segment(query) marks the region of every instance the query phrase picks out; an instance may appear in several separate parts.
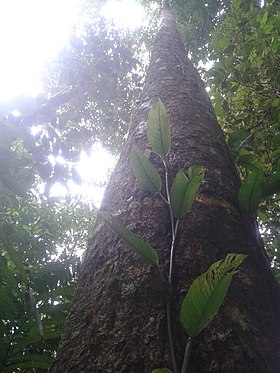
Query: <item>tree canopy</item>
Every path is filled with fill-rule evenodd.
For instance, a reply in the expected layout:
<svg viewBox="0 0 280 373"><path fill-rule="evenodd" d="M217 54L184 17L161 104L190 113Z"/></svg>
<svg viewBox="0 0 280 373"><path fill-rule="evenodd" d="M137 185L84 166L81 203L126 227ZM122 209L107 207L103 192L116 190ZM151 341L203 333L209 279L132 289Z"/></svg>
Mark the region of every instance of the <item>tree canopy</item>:
<svg viewBox="0 0 280 373"><path fill-rule="evenodd" d="M131 113L142 87L150 49L159 11L150 1L141 1L150 20L149 26L132 31L117 29L100 14L100 8L105 1L99 1L95 8L90 0L84 2L81 13L87 15L86 21L76 26L69 44L56 60L50 63L45 79L44 92L37 98L21 97L10 103L0 104L0 218L0 367L3 372L20 371L27 372L33 368L39 372L47 371L57 349L63 323L68 310L79 270L81 256L95 216L95 210L79 199L70 196L63 198L49 197L49 191L56 182L67 184L70 179L82 183L75 167L82 151L90 151L92 144L98 141L117 155L127 134ZM280 11L276 0L226 0L192 1L172 0L171 7L190 57L204 78L219 121L226 134L229 147L241 176L240 201L245 213L253 216L257 219L271 265L276 276L280 278L280 222L279 218L280 176L280 71ZM42 184L46 191L41 194ZM14 108L21 114L15 115Z"/></svg>

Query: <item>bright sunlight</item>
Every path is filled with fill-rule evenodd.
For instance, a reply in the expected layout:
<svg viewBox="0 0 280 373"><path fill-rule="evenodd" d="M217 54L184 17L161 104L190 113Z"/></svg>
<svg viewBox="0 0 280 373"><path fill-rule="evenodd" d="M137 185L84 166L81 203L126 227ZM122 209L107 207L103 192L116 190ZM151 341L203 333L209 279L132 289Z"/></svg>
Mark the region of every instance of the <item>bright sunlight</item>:
<svg viewBox="0 0 280 373"><path fill-rule="evenodd" d="M7 0L0 2L0 46L1 50L0 69L0 102L10 101L21 95L30 95L36 97L42 90L42 80L46 66L51 60L56 58L57 54L67 43L76 22L82 22L78 17L82 1L76 0ZM93 149L90 157L83 154L77 168L83 181L83 187L78 187L73 182L69 185L71 194L79 194L96 205L100 205L105 185L109 172L116 160L98 144ZM118 28L134 29L141 26L144 22L144 12L141 6L133 0L108 0L101 10L101 14L113 22ZM52 194L65 196L65 189L57 184L53 189Z"/></svg>
<svg viewBox="0 0 280 373"><path fill-rule="evenodd" d="M26 94L37 95L42 88L41 80L46 64L52 60L66 43L71 34L72 28L77 21L77 17L80 13L77 5L81 5L81 1L75 0L8 0L4 1L0 1L0 47L1 51L0 68L0 101L7 101L22 94ZM111 0L104 5L101 11L102 15L110 19L119 27L134 29L140 26L143 22L144 13L142 7L133 0Z"/></svg>
<svg viewBox="0 0 280 373"><path fill-rule="evenodd" d="M28 94L35 95L39 93L41 89L41 81L45 66L51 59L55 57L59 50L66 42L70 34L71 28L75 20L75 15L77 12L77 0L8 0L0 2L0 46L1 50L0 69L0 100L10 100L16 96L27 93Z"/></svg>
<svg viewBox="0 0 280 373"><path fill-rule="evenodd" d="M144 22L144 11L142 7L137 3L133 0L111 0L104 5L102 9L102 15L109 19L111 19L117 27L122 28L134 29L140 27Z"/></svg>

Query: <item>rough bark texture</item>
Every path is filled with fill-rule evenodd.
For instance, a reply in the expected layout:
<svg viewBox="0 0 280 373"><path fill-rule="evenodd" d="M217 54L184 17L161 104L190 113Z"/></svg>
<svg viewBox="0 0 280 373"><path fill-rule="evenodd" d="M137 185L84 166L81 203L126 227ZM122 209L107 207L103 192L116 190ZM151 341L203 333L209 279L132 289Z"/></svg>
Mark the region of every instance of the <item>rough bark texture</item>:
<svg viewBox="0 0 280 373"><path fill-rule="evenodd" d="M180 304L191 281L216 260L222 258L229 252L247 253L248 257L239 274L235 277L225 301L211 325L198 336L192 347L190 369L192 373L220 372L225 373L276 373L280 372L279 335L280 307L278 287L256 238L252 223L240 213L237 197L239 178L224 139L202 81L188 59L176 27L166 6L163 10L158 32L156 36L147 78L140 102L132 118L129 136L117 166L107 187L101 209L109 211L136 233L144 238L156 248L163 271L168 272L170 238L170 225L168 211L159 198L144 191L137 183L129 166L129 154L132 142L144 149L148 147L146 133L147 115L149 108L160 97L167 109L172 137L172 150L169 156L171 179L180 168L186 170L192 164L203 165L206 169L206 175L192 210L181 222L176 248L174 265L173 322L177 359L181 365L186 337L178 322ZM165 297L153 269L136 257L108 227L98 220L84 262L72 308L67 320L61 350L50 372L95 372L150 373L154 368L166 366L172 369L166 329ZM164 173L157 160L152 158L157 167Z"/></svg>

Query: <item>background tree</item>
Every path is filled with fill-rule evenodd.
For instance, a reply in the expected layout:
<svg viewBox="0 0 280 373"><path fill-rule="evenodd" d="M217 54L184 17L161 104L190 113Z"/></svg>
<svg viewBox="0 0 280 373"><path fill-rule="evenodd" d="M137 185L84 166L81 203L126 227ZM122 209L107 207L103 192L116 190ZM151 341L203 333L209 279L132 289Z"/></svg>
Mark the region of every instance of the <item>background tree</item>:
<svg viewBox="0 0 280 373"><path fill-rule="evenodd" d="M139 104L132 118L129 135L116 168L109 182L101 208L117 217L127 226L154 246L159 254L161 270L166 273L169 259L170 233L168 221L168 212L160 198L142 190L136 182L129 165L129 155L132 144L136 144L143 150L147 149L146 131L147 111L159 97L166 107L174 146L167 158L170 165L169 174L173 178L178 170L196 164L204 166L206 170L205 178L192 210L182 221L176 248L173 292L167 295L172 298L176 357L181 363L186 336L182 333L176 317L183 294L193 279L207 268L213 261L222 257L230 251L248 254L245 266L240 272L225 303L211 326L201 333L194 344L191 356L190 368L192 372L229 372L233 369L237 372L277 372L279 368L278 350L279 336L277 331L279 323L279 289L270 269L252 218L257 203L254 190L249 199L245 196L248 182L240 189L239 198L242 203L241 208L238 200L239 178L202 82L187 57L177 30L165 1L154 45L147 77ZM145 265L128 251L120 239L110 232L107 225L98 220L94 233L85 257L71 311L68 316L61 348L51 372L139 372L150 372L154 367L165 366L172 367L165 329L166 318L164 307L165 292L157 281L154 269ZM150 159L165 174L153 154Z"/></svg>

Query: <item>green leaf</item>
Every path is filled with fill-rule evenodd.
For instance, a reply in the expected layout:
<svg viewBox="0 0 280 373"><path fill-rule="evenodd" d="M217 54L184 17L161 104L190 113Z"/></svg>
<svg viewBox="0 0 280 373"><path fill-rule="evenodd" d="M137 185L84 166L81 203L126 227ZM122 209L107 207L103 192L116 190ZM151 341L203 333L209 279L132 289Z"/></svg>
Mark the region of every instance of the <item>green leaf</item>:
<svg viewBox="0 0 280 373"><path fill-rule="evenodd" d="M225 113L222 105L223 103L224 98L220 95L217 94L217 97L216 95L214 103L215 111L216 115L218 116L220 120L224 119L225 115Z"/></svg>
<svg viewBox="0 0 280 373"><path fill-rule="evenodd" d="M156 265L157 267L159 261L158 256L154 248L136 235L120 223L117 219L112 217L109 213L102 211L98 212L102 218L107 222L114 232L118 234L118 235L135 253L147 262L152 265Z"/></svg>
<svg viewBox="0 0 280 373"><path fill-rule="evenodd" d="M260 26L263 27L264 27L267 21L268 16L268 12L266 11L262 17L262 18L260 22Z"/></svg>
<svg viewBox="0 0 280 373"><path fill-rule="evenodd" d="M210 324L222 303L229 288L233 276L237 273L237 269L246 257L246 255L240 254L228 254L224 260L220 260L211 265L207 271L194 280L185 297L181 306L180 317L181 324L188 333L190 337L196 337L204 328Z"/></svg>
<svg viewBox="0 0 280 373"><path fill-rule="evenodd" d="M188 172L188 178L181 169L179 172L178 172L172 185L170 193L171 204L174 217L180 219L190 210L201 182L204 176L205 169L200 166L190 166Z"/></svg>
<svg viewBox="0 0 280 373"><path fill-rule="evenodd" d="M160 98L152 107L149 111L148 116L148 132L147 132L149 144L151 145L153 151L157 154L163 156L167 155L169 153L171 146L170 130L168 122L167 113L163 103Z"/></svg>
<svg viewBox="0 0 280 373"><path fill-rule="evenodd" d="M236 158L236 162L241 166L251 171L255 171L258 172L262 170L262 166L259 160L256 155L251 152L248 151L244 148L240 148L237 154Z"/></svg>
<svg viewBox="0 0 280 373"><path fill-rule="evenodd" d="M263 190L263 195L262 193L263 199L272 195L280 192L280 172L278 172L273 174L272 174L267 177L264 179Z"/></svg>
<svg viewBox="0 0 280 373"><path fill-rule="evenodd" d="M158 368L160 369L156 369L151 372L153 373L172 373L172 371L170 369L166 368Z"/></svg>
<svg viewBox="0 0 280 373"><path fill-rule="evenodd" d="M242 208L251 216L255 215L257 211L260 202L262 198L263 190L263 172L253 172L242 182L239 192L239 201Z"/></svg>
<svg viewBox="0 0 280 373"><path fill-rule="evenodd" d="M152 164L149 160L144 154L137 146L133 145L131 151L130 157L132 170L138 181L144 188L149 190L153 192L160 192L162 184L161 179L158 173Z"/></svg>

